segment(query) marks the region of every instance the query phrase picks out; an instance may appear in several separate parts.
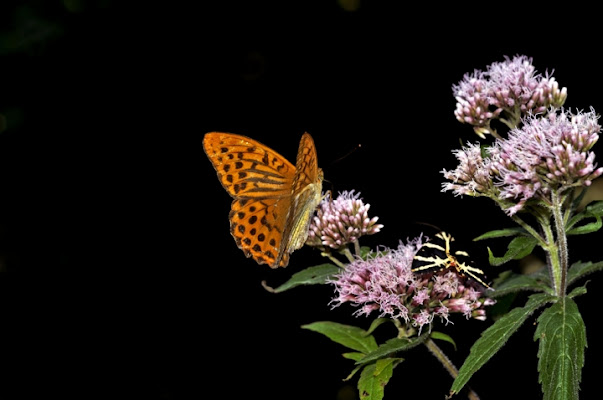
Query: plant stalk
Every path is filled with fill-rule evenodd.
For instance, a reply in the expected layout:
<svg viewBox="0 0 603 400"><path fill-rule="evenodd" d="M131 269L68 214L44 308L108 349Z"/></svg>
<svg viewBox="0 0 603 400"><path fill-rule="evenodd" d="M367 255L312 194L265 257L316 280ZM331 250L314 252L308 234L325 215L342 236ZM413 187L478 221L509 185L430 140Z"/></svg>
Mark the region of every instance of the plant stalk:
<svg viewBox="0 0 603 400"><path fill-rule="evenodd" d="M429 337L423 342L428 349L438 360L444 367L448 372L455 380L458 375L458 370L455 366L450 360L430 337ZM479 396L470 388L468 388L468 398L471 400L479 400Z"/></svg>
<svg viewBox="0 0 603 400"><path fill-rule="evenodd" d="M557 268L560 270L556 273L559 277L559 286L556 290L556 294L560 297L565 296L567 283L568 258L568 251L567 238L565 230L565 220L562 212L563 200L557 191L552 191L552 205L553 217L556 233L556 247L558 263Z"/></svg>

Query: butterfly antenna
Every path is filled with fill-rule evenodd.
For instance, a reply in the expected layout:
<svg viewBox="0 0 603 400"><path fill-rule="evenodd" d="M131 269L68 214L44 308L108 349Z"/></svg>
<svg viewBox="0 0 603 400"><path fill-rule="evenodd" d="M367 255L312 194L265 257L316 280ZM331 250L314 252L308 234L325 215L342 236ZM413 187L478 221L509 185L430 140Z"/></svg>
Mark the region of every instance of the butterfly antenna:
<svg viewBox="0 0 603 400"><path fill-rule="evenodd" d="M424 225L433 228L434 230L438 232L442 231L442 230L439 226L426 222L418 221L413 222L418 225Z"/></svg>
<svg viewBox="0 0 603 400"><path fill-rule="evenodd" d="M345 154L342 156L334 160L329 164L332 165L336 163L341 161L349 156L356 151L361 148L361 144L359 143L353 148Z"/></svg>

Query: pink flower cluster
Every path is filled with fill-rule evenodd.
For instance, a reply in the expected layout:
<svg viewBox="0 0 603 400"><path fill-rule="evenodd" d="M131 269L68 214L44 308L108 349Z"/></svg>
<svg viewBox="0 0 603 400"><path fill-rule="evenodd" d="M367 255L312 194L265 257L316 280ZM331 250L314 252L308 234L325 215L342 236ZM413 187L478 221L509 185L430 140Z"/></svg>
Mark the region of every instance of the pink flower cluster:
<svg viewBox="0 0 603 400"><path fill-rule="evenodd" d="M360 197L360 193L355 193L354 190L341 192L335 200L327 196L321 201L316 214L311 223L307 242L309 245L322 246L338 249L343 247L358 240L361 236L374 234L380 231L383 225L377 223L378 217L369 218L368 211L370 208L370 204L365 204Z"/></svg>
<svg viewBox="0 0 603 400"><path fill-rule="evenodd" d="M566 88L559 89L559 85L552 76L542 76L536 72L531 59L525 56L517 56L512 59L505 57L505 61L491 64L485 72L476 70L471 74L466 74L461 82L452 86L453 94L457 102L454 114L460 122L473 125L475 132L483 138L484 134L493 133L489 123L496 118L503 118L507 125L514 126L519 120L521 116L529 114L541 114L551 108L557 108L563 105L567 96Z"/></svg>
<svg viewBox="0 0 603 400"><path fill-rule="evenodd" d="M375 311L382 317L389 317L402 320L408 325L420 330L426 325L430 326L436 316L448 323L450 314L459 313L467 317L485 321L486 316L485 307L494 304L495 301L484 296L485 288L467 283L466 279L461 277L454 271L443 269L431 274L416 274L411 271L413 259L423 242L421 236L405 244L400 243L397 249L390 249L379 252L366 260L358 259L346 266L344 270L332 278L330 282L336 287L336 297L331 301L336 307L344 303L349 303L358 308L356 315L368 315Z"/></svg>
<svg viewBox="0 0 603 400"><path fill-rule="evenodd" d="M454 170L443 170L442 172L445 178L451 181L443 183L443 191L452 190L457 195L486 196L493 195L496 191L493 180L494 172L490 166L492 164L490 159L482 155L483 150L478 143L470 143L461 149L453 150L453 153L459 162L458 167Z"/></svg>
<svg viewBox="0 0 603 400"><path fill-rule="evenodd" d="M499 200L510 216L521 210L530 201L548 201L552 190L563 191L571 187L591 185L592 180L603 174L603 168L597 168L594 153L590 150L597 141L601 127L597 122L598 118L594 111L573 114L563 109L543 117L529 116L523 120L523 125L510 131L507 139L497 139L491 147L483 150L476 144L471 144L460 150L454 152L459 164L455 170L442 170L444 177L452 182L443 182L443 191L451 190L458 195L488 196Z"/></svg>
<svg viewBox="0 0 603 400"><path fill-rule="evenodd" d="M506 140L498 140L489 152L492 160L492 166L497 173L497 184L500 188L500 198L516 201L516 205L508 210L509 214L513 214L522 208L527 201L533 198L540 199L548 199L551 190L562 190L577 186L590 186L592 180L603 174L603 168L596 168L595 154L589 150L597 141L601 127L597 121L598 117L594 111L572 115L564 111L540 118L528 117L521 128L512 130Z"/></svg>

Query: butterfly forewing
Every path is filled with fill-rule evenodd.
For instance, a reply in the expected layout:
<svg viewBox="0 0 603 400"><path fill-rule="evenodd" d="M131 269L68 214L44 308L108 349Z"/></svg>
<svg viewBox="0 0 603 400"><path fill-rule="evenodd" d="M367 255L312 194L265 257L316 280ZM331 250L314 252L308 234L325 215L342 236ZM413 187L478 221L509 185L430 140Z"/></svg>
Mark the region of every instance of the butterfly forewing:
<svg viewBox="0 0 603 400"><path fill-rule="evenodd" d="M312 138L308 133L304 133L300 142L296 163L296 172L293 183L293 193L295 194L299 193L308 185L318 183L322 184L322 171L318 167L316 149Z"/></svg>
<svg viewBox="0 0 603 400"><path fill-rule="evenodd" d="M205 135L203 143L205 151L215 168L221 183L232 197L261 197L290 195L290 189L295 173L295 167L282 156L266 146L254 140L241 135L213 132Z"/></svg>
<svg viewBox="0 0 603 400"><path fill-rule="evenodd" d="M252 257L260 264L267 263L273 268L288 266L289 254L303 245L306 239L312 214L320 201L322 186L322 171L318 167L315 147L311 136L306 133L302 136L295 166L275 151L252 139L240 135L216 132L205 134L203 143L205 151L213 165L223 186L234 199L229 216L231 233L237 244L248 257Z"/></svg>

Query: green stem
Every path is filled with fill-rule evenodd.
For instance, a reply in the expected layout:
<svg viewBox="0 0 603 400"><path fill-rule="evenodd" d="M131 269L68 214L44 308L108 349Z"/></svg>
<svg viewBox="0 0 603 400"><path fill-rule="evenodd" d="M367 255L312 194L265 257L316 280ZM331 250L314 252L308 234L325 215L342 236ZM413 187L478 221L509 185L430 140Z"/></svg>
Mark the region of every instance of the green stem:
<svg viewBox="0 0 603 400"><path fill-rule="evenodd" d="M516 125L513 121L510 121L504 118L499 118L499 121L506 125L509 129L513 129L517 126ZM500 138L500 136L497 137Z"/></svg>
<svg viewBox="0 0 603 400"><path fill-rule="evenodd" d="M523 228L533 237L538 241L541 247L546 247L547 243L537 231L531 226L518 216L516 214L511 217L513 220L515 222Z"/></svg>
<svg viewBox="0 0 603 400"><path fill-rule="evenodd" d="M547 264L554 292L559 295L561 288L561 269L558 250L553 231L549 223L543 223L541 224L546 240L546 245L541 247L547 252Z"/></svg>
<svg viewBox="0 0 603 400"><path fill-rule="evenodd" d="M448 372L455 380L458 375L458 370L450 360L429 336L424 343L427 348L438 360L444 367ZM472 400L479 400L479 396L471 389L469 388L468 398Z"/></svg>
<svg viewBox="0 0 603 400"><path fill-rule="evenodd" d="M355 260L354 256L353 255L349 249L348 247L344 247L342 251L342 252L346 257L350 263L354 262Z"/></svg>
<svg viewBox="0 0 603 400"><path fill-rule="evenodd" d="M322 254L321 255L328 258L338 267L342 269L346 268L345 267L345 264L340 261L336 258L329 252L324 251L320 253Z"/></svg>
<svg viewBox="0 0 603 400"><path fill-rule="evenodd" d="M392 320L398 331L397 339L398 338L408 338L412 336L416 332L415 328L410 327L408 330L405 324L404 326L398 319L392 319Z"/></svg>
<svg viewBox="0 0 603 400"><path fill-rule="evenodd" d="M556 191L552 191L552 204L553 218L555 226L556 234L557 249L555 249L558 254L557 258L558 260L557 270L556 272L559 277L559 286L556 291L556 294L561 297L565 296L566 292L567 279L568 261L568 251L567 238L565 228L564 217L562 213L562 207L565 199Z"/></svg>

